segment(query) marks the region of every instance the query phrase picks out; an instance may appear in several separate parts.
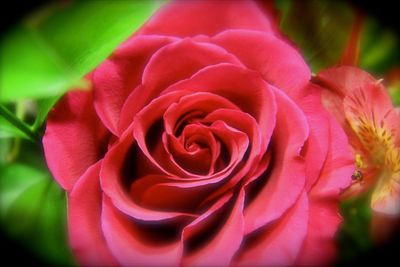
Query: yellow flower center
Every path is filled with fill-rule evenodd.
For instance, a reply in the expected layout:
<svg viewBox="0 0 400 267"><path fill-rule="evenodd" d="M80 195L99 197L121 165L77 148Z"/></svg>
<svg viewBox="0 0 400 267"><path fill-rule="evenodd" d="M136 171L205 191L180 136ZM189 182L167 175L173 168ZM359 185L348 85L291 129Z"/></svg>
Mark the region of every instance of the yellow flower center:
<svg viewBox="0 0 400 267"><path fill-rule="evenodd" d="M394 133L386 128L384 124L378 125L374 122L369 121L364 117L359 117L357 122L350 124L359 138L367 155L369 162L379 169L384 169L392 173L400 172L400 153L399 148L396 147L394 141ZM360 155L358 161L356 155L356 162L360 169L364 165Z"/></svg>

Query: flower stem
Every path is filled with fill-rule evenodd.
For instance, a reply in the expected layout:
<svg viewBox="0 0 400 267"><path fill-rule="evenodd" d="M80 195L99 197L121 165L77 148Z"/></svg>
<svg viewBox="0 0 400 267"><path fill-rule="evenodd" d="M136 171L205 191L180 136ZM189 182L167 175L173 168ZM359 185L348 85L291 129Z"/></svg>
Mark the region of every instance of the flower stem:
<svg viewBox="0 0 400 267"><path fill-rule="evenodd" d="M4 106L0 104L0 116L4 118L13 125L25 134L29 139L30 140L35 143L39 143L40 139L40 137L37 133L33 132L31 128L17 117L5 107Z"/></svg>

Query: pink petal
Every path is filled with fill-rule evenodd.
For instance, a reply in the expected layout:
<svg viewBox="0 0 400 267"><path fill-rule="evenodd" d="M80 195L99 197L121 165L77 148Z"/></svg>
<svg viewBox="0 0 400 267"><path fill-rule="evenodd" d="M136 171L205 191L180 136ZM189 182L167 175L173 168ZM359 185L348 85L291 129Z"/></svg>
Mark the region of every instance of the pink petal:
<svg viewBox="0 0 400 267"><path fill-rule="evenodd" d="M136 113L153 99L159 96L162 91L172 84L188 78L206 66L227 62L225 63L241 64L233 55L228 53L223 49L213 44L195 42L190 39L185 39L166 46L154 53L143 72L142 81L142 85L135 89L126 101L121 116L121 129L125 129L132 121Z"/></svg>
<svg viewBox="0 0 400 267"><path fill-rule="evenodd" d="M335 199L328 199L324 200L310 200L309 205L309 211L308 232L298 259L296 265L305 266L326 266L332 263L335 258L337 249L335 242L335 235L342 220L338 212L338 201Z"/></svg>
<svg viewBox="0 0 400 267"><path fill-rule="evenodd" d="M124 213L139 220L159 221L179 217L193 217L193 215L179 212L167 212L150 210L142 207L133 201L129 193L129 188L124 188L126 187L123 183L123 175L122 168L130 150L135 144L132 132L132 126L121 138L119 142L110 149L104 158L101 171L100 173L101 185L103 191L111 200L114 206Z"/></svg>
<svg viewBox="0 0 400 267"><path fill-rule="evenodd" d="M265 129L261 129L253 117L246 113L235 110L225 109L219 109L209 114L205 119L205 122L210 121L208 122L219 120L223 121L230 126L242 132L246 133L249 139L251 146L247 152L248 156L245 163L241 167L235 174L230 177L229 181L211 194L208 198L208 200L212 199L225 192L229 189L237 185L240 180L244 180L246 185L255 179L265 171L269 163L269 157L264 156L267 151L271 136L275 126L275 118L271 118L270 125ZM269 113L271 115L276 112L275 107L268 106L275 109Z"/></svg>
<svg viewBox="0 0 400 267"><path fill-rule="evenodd" d="M177 167L171 164L170 155L166 154L166 151L161 151L155 156L159 155L158 159L159 158L164 159L161 161L157 161L157 157L154 156L149 149L148 144L147 146L146 138L150 129L156 122L160 121L162 122L163 115L170 106L175 103L179 101L179 99L187 93L187 92L183 90L181 91L177 91L166 94L154 99L150 104L145 107L136 115L132 128L134 137L141 151L153 165L157 168L162 172L171 176L177 175L173 172L183 175ZM154 141L161 142L162 134L163 133L159 133L160 137ZM162 155L159 153L165 153Z"/></svg>
<svg viewBox="0 0 400 267"><path fill-rule="evenodd" d="M293 266L300 251L307 232L308 224L308 217L309 213L308 208L308 202L306 193L303 191L294 205L287 212L287 213L274 224L264 229L258 235L254 244L249 247L244 247L236 262L236 265L241 266Z"/></svg>
<svg viewBox="0 0 400 267"><path fill-rule="evenodd" d="M109 249L104 238L101 227L102 199L102 193L100 188L99 177L101 162L99 162L94 165L83 175L69 195L68 202L68 216L69 236L71 247L80 265L85 266L116 266L116 262Z"/></svg>
<svg viewBox="0 0 400 267"><path fill-rule="evenodd" d="M273 122L276 106L273 92L271 86L265 83L260 74L254 71L251 71L240 66L226 63L222 63L206 67L198 72L190 78L176 83L165 90L164 93L175 91L180 91L184 90L194 92L208 92L222 96L237 106L243 111L248 113L256 119L262 129L267 129Z"/></svg>
<svg viewBox="0 0 400 267"><path fill-rule="evenodd" d="M374 84L369 84L363 87L356 88L344 98L344 106L345 112L347 119L351 122L355 119L357 119L361 116L365 116L368 120L378 125L386 119L388 115L393 109L393 105L390 98L388 94L383 86L379 84L373 83ZM400 130L400 117L397 117L397 124L391 125L398 130Z"/></svg>
<svg viewBox="0 0 400 267"><path fill-rule="evenodd" d="M130 93L141 83L141 77L144 69L151 56L162 47L176 40L174 38L159 36L134 36L123 44L106 60L94 71L93 78L93 82L95 90L95 105L96 111L107 128L116 135L119 135L118 124L122 107Z"/></svg>
<svg viewBox="0 0 400 267"><path fill-rule="evenodd" d="M220 153L220 148L221 144L217 141L212 133L207 126L200 124L189 124L184 129L180 137L181 141L179 141L175 136L171 136L170 141L168 144L168 152L171 154L178 165L190 173L204 175L211 175L214 171L214 165Z"/></svg>
<svg viewBox="0 0 400 267"><path fill-rule="evenodd" d="M322 91L321 95L323 104L326 110L332 115L333 115L338 122L345 130L345 131L349 133L352 132L351 128L347 123L344 110L343 97L338 95L335 91L327 90L321 87L321 91Z"/></svg>
<svg viewBox="0 0 400 267"><path fill-rule="evenodd" d="M142 177L136 181L131 186L131 192L132 196L141 206L149 209L162 211L185 212L195 214L201 202L215 186L211 184L204 183L203 187L195 187L185 188L180 186L184 183L171 182L166 176L160 175L147 175L149 176Z"/></svg>
<svg viewBox="0 0 400 267"><path fill-rule="evenodd" d="M199 250L193 254L188 256L184 259L184 265L191 266L229 266L234 255L240 246L244 235L243 214L244 200L245 196L243 190L241 190L229 216L221 229L212 240ZM195 231L199 224L193 223L185 228L183 234L184 237L192 231Z"/></svg>
<svg viewBox="0 0 400 267"><path fill-rule="evenodd" d="M78 179L88 168L102 157L103 150L106 148L108 139L108 132L102 124L94 111L92 91L74 91L66 94L53 109L50 113L47 122L46 132L43 139L43 143L47 164L54 177L61 186L66 190L71 190Z"/></svg>
<svg viewBox="0 0 400 267"><path fill-rule="evenodd" d="M165 128L166 133L170 134L174 134L174 127L178 129L178 124L179 120L182 120L182 115L194 113L199 114L200 117L208 114L216 110L223 109L231 109L238 110L239 108L227 99L225 97L214 94L207 92L194 92L186 96L183 96L178 102L170 105L163 115L164 122Z"/></svg>
<svg viewBox="0 0 400 267"><path fill-rule="evenodd" d="M278 109L276 125L272 140L273 156L274 166L266 184L248 205L245 211L245 229L246 233L250 233L255 230L278 218L295 203L303 189L305 184L305 162L300 153L309 134L309 130L306 119L302 112L293 101L280 91L276 89L275 92L277 105Z"/></svg>
<svg viewBox="0 0 400 267"><path fill-rule="evenodd" d="M319 74L318 72L317 80L319 84L328 89L332 90L340 96L343 97L351 93L355 89L362 88L372 83L373 85L376 81L371 75L364 71L355 67L347 66L341 66L323 70Z"/></svg>
<svg viewBox="0 0 400 267"><path fill-rule="evenodd" d="M227 29L246 29L257 30L265 32L271 32L271 25L266 13L265 13L252 1L198 1L173 1L160 9L142 28L138 34L160 34L178 36L184 37L189 36L193 36L201 34L206 35L213 35L218 33Z"/></svg>
<svg viewBox="0 0 400 267"><path fill-rule="evenodd" d="M386 174L386 177L380 177L381 180L379 181L377 186L373 192L371 202L372 209L376 212L386 214L394 217L400 215L400 173L398 172L396 173Z"/></svg>
<svg viewBox="0 0 400 267"><path fill-rule="evenodd" d="M349 186L351 182L351 177L355 169L354 157L346 135L336 121L332 117L330 120L330 135L329 150L320 178L311 190L311 197L325 197L330 196L337 199L342 190Z"/></svg>
<svg viewBox="0 0 400 267"><path fill-rule="evenodd" d="M249 68L260 72L265 80L269 83L283 90L292 97L296 97L308 83L311 77L311 72L298 51L287 43L279 39L273 35L270 35L259 32L240 30L227 30L211 39L213 42L221 46L241 60L241 62Z"/></svg>
<svg viewBox="0 0 400 267"><path fill-rule="evenodd" d="M106 196L103 201L102 226L107 243L110 249L117 260L122 266L178 266L181 260L183 250L183 246L180 240L166 244L160 244L147 238L141 228L137 226L138 222L131 220L114 207L111 201Z"/></svg>
<svg viewBox="0 0 400 267"><path fill-rule="evenodd" d="M330 134L329 130L330 124L329 120L330 116L321 104L321 92L319 87L311 84L307 89L307 93L299 99L298 103L306 116L310 130L309 137L303 150L303 153L305 157L306 165L306 190L309 191L320 175L322 168L327 156L328 151Z"/></svg>
<svg viewBox="0 0 400 267"><path fill-rule="evenodd" d="M180 176L171 175L167 172L164 172L166 178L172 182L166 186L177 186L183 188L190 188L202 186L208 186L222 181L230 175L238 164L242 161L243 157L247 150L249 143L248 137L243 133L227 125L221 121L217 121L212 124L209 129L225 146L227 150L227 154L229 155L229 162L227 162L223 169L211 175ZM156 163L153 164L159 164L149 153L148 157Z"/></svg>

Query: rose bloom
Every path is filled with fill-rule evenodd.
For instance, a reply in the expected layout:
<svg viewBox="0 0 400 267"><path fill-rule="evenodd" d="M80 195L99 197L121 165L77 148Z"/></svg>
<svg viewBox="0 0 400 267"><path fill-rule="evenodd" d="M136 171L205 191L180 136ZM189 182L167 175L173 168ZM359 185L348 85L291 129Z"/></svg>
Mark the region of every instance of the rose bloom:
<svg viewBox="0 0 400 267"><path fill-rule="evenodd" d="M113 52L111 56L86 77L92 84L92 90L68 92L50 113L43 142L48 165L56 180L68 192L68 219L70 244L79 263L84 266L236 266L319 265L329 263L335 256L334 236L341 221L338 211L339 192L350 183L354 168L353 157L345 133L323 106L319 87L309 84L310 70L297 50L279 37L270 14L253 2L234 1L218 2L171 2L163 7L136 33Z"/></svg>

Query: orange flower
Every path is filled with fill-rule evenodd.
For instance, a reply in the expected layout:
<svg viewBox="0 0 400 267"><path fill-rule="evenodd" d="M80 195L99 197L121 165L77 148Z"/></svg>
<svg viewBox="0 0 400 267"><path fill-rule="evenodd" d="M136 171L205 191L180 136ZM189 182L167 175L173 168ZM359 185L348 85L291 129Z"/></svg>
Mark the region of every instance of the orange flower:
<svg viewBox="0 0 400 267"><path fill-rule="evenodd" d="M390 215L400 215L400 109L394 107L386 90L381 80L376 80L366 72L354 67L342 66L325 70L319 73L316 80L324 88L323 95L323 101L325 106L336 118L345 130L353 148L357 165L357 169L353 175L353 185L344 193L345 197L357 195L372 189L371 205L374 211Z"/></svg>

